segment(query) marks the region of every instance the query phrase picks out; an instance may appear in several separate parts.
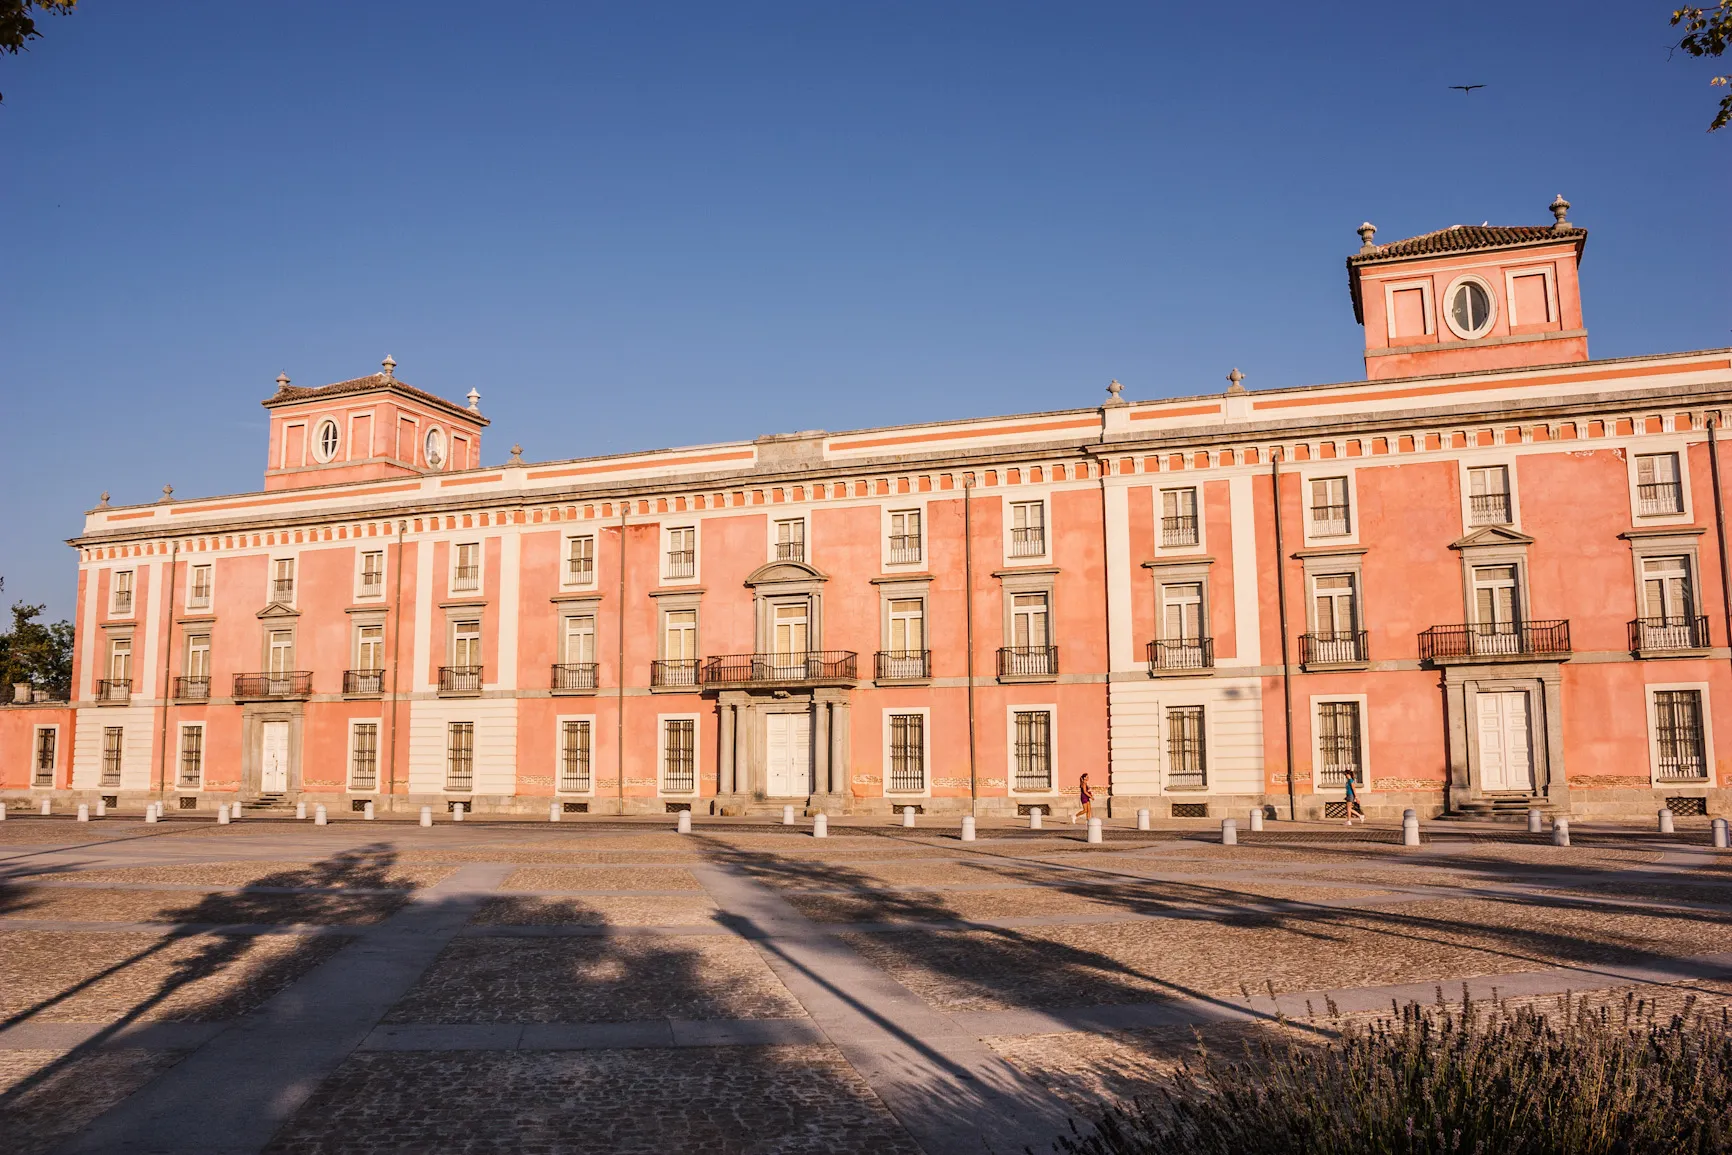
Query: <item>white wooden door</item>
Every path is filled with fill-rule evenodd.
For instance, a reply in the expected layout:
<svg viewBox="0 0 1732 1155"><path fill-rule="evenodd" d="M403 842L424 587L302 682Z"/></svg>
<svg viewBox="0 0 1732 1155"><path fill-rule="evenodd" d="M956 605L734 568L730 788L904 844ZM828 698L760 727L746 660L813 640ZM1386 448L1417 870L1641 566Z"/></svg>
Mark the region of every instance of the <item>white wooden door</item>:
<svg viewBox="0 0 1732 1155"><path fill-rule="evenodd" d="M1523 691L1479 692L1477 699L1481 788L1486 791L1529 791L1534 787L1531 745L1531 722L1528 693Z"/></svg>
<svg viewBox="0 0 1732 1155"><path fill-rule="evenodd" d="M282 793L288 790L289 735L289 723L285 721L267 721L262 724L262 764L260 789L262 793Z"/></svg>
<svg viewBox="0 0 1732 1155"><path fill-rule="evenodd" d="M766 794L772 797L805 797L811 793L811 722L809 714L771 714L766 717Z"/></svg>

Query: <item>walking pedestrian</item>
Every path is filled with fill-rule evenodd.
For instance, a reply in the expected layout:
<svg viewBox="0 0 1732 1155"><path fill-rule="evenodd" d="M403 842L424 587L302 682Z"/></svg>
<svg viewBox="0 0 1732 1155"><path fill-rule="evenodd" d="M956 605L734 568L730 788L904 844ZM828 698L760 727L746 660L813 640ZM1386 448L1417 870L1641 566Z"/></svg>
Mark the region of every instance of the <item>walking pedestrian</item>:
<svg viewBox="0 0 1732 1155"><path fill-rule="evenodd" d="M1365 814L1357 796L1355 778L1350 772L1345 779L1345 793L1346 825L1350 827L1353 823L1354 815L1358 814L1361 824L1365 822Z"/></svg>
<svg viewBox="0 0 1732 1155"><path fill-rule="evenodd" d="M1092 819L1092 792L1086 771L1079 777L1079 810L1072 815L1071 823L1075 824L1079 816L1085 820Z"/></svg>

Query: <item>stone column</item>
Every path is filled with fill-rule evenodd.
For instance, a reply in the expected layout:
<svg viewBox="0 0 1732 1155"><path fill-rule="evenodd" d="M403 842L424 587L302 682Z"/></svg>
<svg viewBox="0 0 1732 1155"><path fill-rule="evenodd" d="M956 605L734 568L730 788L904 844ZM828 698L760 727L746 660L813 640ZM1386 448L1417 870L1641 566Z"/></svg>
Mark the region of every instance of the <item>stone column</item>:
<svg viewBox="0 0 1732 1155"><path fill-rule="evenodd" d="M846 795L848 788L849 759L848 746L850 712L846 701L836 701L828 704L832 715L829 728L830 746L831 792Z"/></svg>
<svg viewBox="0 0 1732 1155"><path fill-rule="evenodd" d="M735 771L734 758L735 736L735 707L727 703L720 703L720 730L718 768L718 793L724 795L735 793Z"/></svg>
<svg viewBox="0 0 1732 1155"><path fill-rule="evenodd" d="M736 793L746 794L755 789L752 784L753 778L749 756L749 730L752 720L752 711L742 704L735 704L735 712L733 765L735 778L734 787Z"/></svg>
<svg viewBox="0 0 1732 1155"><path fill-rule="evenodd" d="M814 697L813 710L816 716L815 725L813 791L820 794L831 792L830 776L830 716L828 704L821 699Z"/></svg>

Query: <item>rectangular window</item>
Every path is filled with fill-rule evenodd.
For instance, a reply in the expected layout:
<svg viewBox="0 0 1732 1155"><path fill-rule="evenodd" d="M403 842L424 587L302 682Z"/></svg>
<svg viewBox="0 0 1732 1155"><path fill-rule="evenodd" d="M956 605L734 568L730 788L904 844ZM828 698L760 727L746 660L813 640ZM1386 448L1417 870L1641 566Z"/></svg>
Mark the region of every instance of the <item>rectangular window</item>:
<svg viewBox="0 0 1732 1155"><path fill-rule="evenodd" d="M673 610L666 613L664 651L664 657L670 660L681 661L695 660L697 656L696 634L697 630L696 621L697 614L695 610Z"/></svg>
<svg viewBox="0 0 1732 1155"><path fill-rule="evenodd" d="M1697 690L1661 690L1654 692L1655 725L1659 776L1663 779L1706 779L1707 771L1704 743L1701 692Z"/></svg>
<svg viewBox="0 0 1732 1155"><path fill-rule="evenodd" d="M803 601L792 604L779 604L774 606L772 644L778 667L792 667L804 664L810 641L810 620L809 603Z"/></svg>
<svg viewBox="0 0 1732 1155"><path fill-rule="evenodd" d="M668 546L666 562L666 576L670 578L687 578L695 575L695 527L682 527L668 530Z"/></svg>
<svg viewBox="0 0 1732 1155"><path fill-rule="evenodd" d="M776 540L776 561L805 561L805 523L803 519L778 520L775 524Z"/></svg>
<svg viewBox="0 0 1732 1155"><path fill-rule="evenodd" d="M480 545L476 543L463 543L455 546L451 590L459 592L469 592L480 589Z"/></svg>
<svg viewBox="0 0 1732 1155"><path fill-rule="evenodd" d="M591 788L591 724L589 720L568 720L561 723L560 771L559 790L565 792L588 792Z"/></svg>
<svg viewBox="0 0 1732 1155"><path fill-rule="evenodd" d="M112 576L112 613L116 616L127 616L133 611L133 571L115 571Z"/></svg>
<svg viewBox="0 0 1732 1155"><path fill-rule="evenodd" d="M364 596L380 596L383 592L385 551L363 551L361 558L360 593Z"/></svg>
<svg viewBox="0 0 1732 1155"><path fill-rule="evenodd" d="M36 730L34 747L33 768L33 787L53 787L57 760L58 731L52 728L44 727Z"/></svg>
<svg viewBox="0 0 1732 1155"><path fill-rule="evenodd" d="M353 725L350 778L350 790L368 793L377 789L378 777L378 753L379 725L375 722L358 722Z"/></svg>
<svg viewBox="0 0 1732 1155"><path fill-rule="evenodd" d="M274 678L283 677L295 671L294 636L293 631L283 630L275 630L268 633L268 660L267 671Z"/></svg>
<svg viewBox="0 0 1732 1155"><path fill-rule="evenodd" d="M1356 577L1352 574L1323 574L1313 578L1314 619L1312 635L1303 640L1302 661L1308 664L1356 662L1365 660L1357 601Z"/></svg>
<svg viewBox="0 0 1732 1155"><path fill-rule="evenodd" d="M1351 532L1347 477L1313 479L1311 483L1310 533L1313 537L1342 536Z"/></svg>
<svg viewBox="0 0 1732 1155"><path fill-rule="evenodd" d="M564 638L564 653L566 664L593 664L596 660L596 625L594 616L572 616L565 619Z"/></svg>
<svg viewBox="0 0 1732 1155"><path fill-rule="evenodd" d="M128 636L111 638L109 646L108 688L112 693L123 697L131 691L132 638Z"/></svg>
<svg viewBox="0 0 1732 1155"><path fill-rule="evenodd" d="M189 581L188 609L208 609L212 603L213 577L213 566L209 564L191 566Z"/></svg>
<svg viewBox="0 0 1732 1155"><path fill-rule="evenodd" d="M286 604L292 602L295 594L295 559L291 558L274 559L272 566L272 574L271 597L273 601Z"/></svg>
<svg viewBox="0 0 1732 1155"><path fill-rule="evenodd" d="M1200 543L1197 510L1197 489L1188 487L1162 490L1161 542L1164 547L1191 546Z"/></svg>
<svg viewBox="0 0 1732 1155"><path fill-rule="evenodd" d="M1470 525L1499 525L1512 523L1512 508L1508 469L1504 466L1473 467L1469 472L1469 501Z"/></svg>
<svg viewBox="0 0 1732 1155"><path fill-rule="evenodd" d="M211 667L210 656L210 636L206 634L188 635L186 642L185 675L190 678L209 680Z"/></svg>
<svg viewBox="0 0 1732 1155"><path fill-rule="evenodd" d="M918 563L922 558L922 545L921 512L916 510L890 512L889 560L893 564Z"/></svg>
<svg viewBox="0 0 1732 1155"><path fill-rule="evenodd" d="M453 626L451 661L452 666L462 669L475 670L481 666L481 623L477 620L456 621Z"/></svg>
<svg viewBox="0 0 1732 1155"><path fill-rule="evenodd" d="M1013 594L1012 619L1013 634L1012 643L1019 650L1045 649L1049 644L1049 609L1048 596L1044 593Z"/></svg>
<svg viewBox="0 0 1732 1155"><path fill-rule="evenodd" d="M204 727L200 725L186 725L181 728L181 745L178 784L182 789L196 789L202 784Z"/></svg>
<svg viewBox="0 0 1732 1155"><path fill-rule="evenodd" d="M1694 615L1694 607L1689 572L1689 558L1682 556L1675 557L1647 558L1642 561L1644 616L1657 625L1681 625Z"/></svg>
<svg viewBox="0 0 1732 1155"><path fill-rule="evenodd" d="M1520 617L1516 567L1511 565L1474 567L1473 573L1475 624L1479 633L1486 634L1508 633L1513 630Z"/></svg>
<svg viewBox="0 0 1732 1155"><path fill-rule="evenodd" d="M1637 489L1637 511L1640 516L1675 514L1682 513L1684 509L1679 458L1676 453L1642 454L1636 457Z"/></svg>
<svg viewBox="0 0 1732 1155"><path fill-rule="evenodd" d="M362 625L357 628L356 645L356 670L369 673L376 673L382 670L384 653L383 640L383 624L377 625Z"/></svg>
<svg viewBox="0 0 1732 1155"><path fill-rule="evenodd" d="M568 539L565 563L565 583L569 585L586 585L594 582L594 556L595 540L593 536L581 536Z"/></svg>
<svg viewBox="0 0 1732 1155"><path fill-rule="evenodd" d="M1019 791L1049 791L1052 787L1051 713L1045 710L1015 711L1014 726L1015 788Z"/></svg>
<svg viewBox="0 0 1732 1155"><path fill-rule="evenodd" d="M664 793L692 793L695 789L695 719L670 719L665 721L664 740Z"/></svg>
<svg viewBox="0 0 1732 1155"><path fill-rule="evenodd" d="M890 735L890 772L889 791L903 793L924 791L926 787L924 730L926 717L921 714L892 714L889 719Z"/></svg>
<svg viewBox="0 0 1732 1155"><path fill-rule="evenodd" d="M473 788L474 726L473 722L453 722L448 724L448 759L446 789L454 791L467 791Z"/></svg>
<svg viewBox="0 0 1732 1155"><path fill-rule="evenodd" d="M1029 502L1011 503L1011 541L1010 556L1043 556L1046 552L1046 542L1044 502Z"/></svg>
<svg viewBox="0 0 1732 1155"><path fill-rule="evenodd" d="M100 785L104 787L118 787L121 783L121 771L124 734L124 727L113 726L104 728Z"/></svg>
<svg viewBox="0 0 1732 1155"><path fill-rule="evenodd" d="M925 650L924 603L920 598L892 599L889 604L889 648L892 653L911 656L919 654Z"/></svg>
<svg viewBox="0 0 1732 1155"><path fill-rule="evenodd" d="M1364 784L1359 703L1352 701L1320 703L1318 707L1320 776L1320 786L1333 789L1344 788L1345 781L1350 775L1358 786Z"/></svg>
<svg viewBox="0 0 1732 1155"><path fill-rule="evenodd" d="M1176 642L1195 642L1202 636L1201 617L1202 587L1199 582L1162 584L1161 589L1162 613L1162 636L1164 640Z"/></svg>
<svg viewBox="0 0 1732 1155"><path fill-rule="evenodd" d="M1170 707L1167 711L1167 736L1169 775L1169 785L1200 788L1207 786L1204 729L1204 712L1201 706Z"/></svg>

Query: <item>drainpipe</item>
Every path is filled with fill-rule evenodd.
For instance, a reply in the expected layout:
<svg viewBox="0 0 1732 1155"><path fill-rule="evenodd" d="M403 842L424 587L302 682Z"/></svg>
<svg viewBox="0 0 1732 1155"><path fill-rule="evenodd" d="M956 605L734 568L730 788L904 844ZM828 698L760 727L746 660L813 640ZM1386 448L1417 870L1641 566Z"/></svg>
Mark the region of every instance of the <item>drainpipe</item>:
<svg viewBox="0 0 1732 1155"><path fill-rule="evenodd" d="M168 793L168 708L168 671L175 655L175 570L180 560L180 543L177 539L168 546L168 587L166 591L163 626L163 719L159 725L156 743L156 797L165 798Z"/></svg>
<svg viewBox="0 0 1732 1155"><path fill-rule="evenodd" d="M1723 612L1730 645L1732 645L1732 577L1728 573L1728 552L1725 513L1716 431L1717 421L1711 418L1707 424L1711 473L1714 495L1717 540L1722 591Z"/></svg>
<svg viewBox="0 0 1732 1155"><path fill-rule="evenodd" d="M394 809L396 759L399 704L398 683L401 643L401 623L404 532L406 528L406 520L399 520L397 536L393 604L393 650L391 664L391 698L388 767L388 785L387 794L391 796Z"/></svg>
<svg viewBox="0 0 1732 1155"><path fill-rule="evenodd" d="M1280 451L1278 447L1271 452L1271 461L1278 603L1278 616L1281 639L1282 684L1284 701L1285 757L1290 821L1296 821L1296 792L1293 745L1293 713L1288 612L1286 589L1284 543L1280 493Z"/></svg>
<svg viewBox="0 0 1732 1155"><path fill-rule="evenodd" d="M978 815L975 682L974 671L974 629L971 506L971 493L974 482L971 474L963 474L965 541L965 612L966 632L965 647L971 803L971 815Z"/></svg>
<svg viewBox="0 0 1732 1155"><path fill-rule="evenodd" d="M626 614L625 598L626 582L626 503L622 500L619 504L620 524L619 575L618 586L618 606L616 611L618 643L617 649L616 692L616 807L618 815L624 815L623 788L623 728L625 673L624 669Z"/></svg>

